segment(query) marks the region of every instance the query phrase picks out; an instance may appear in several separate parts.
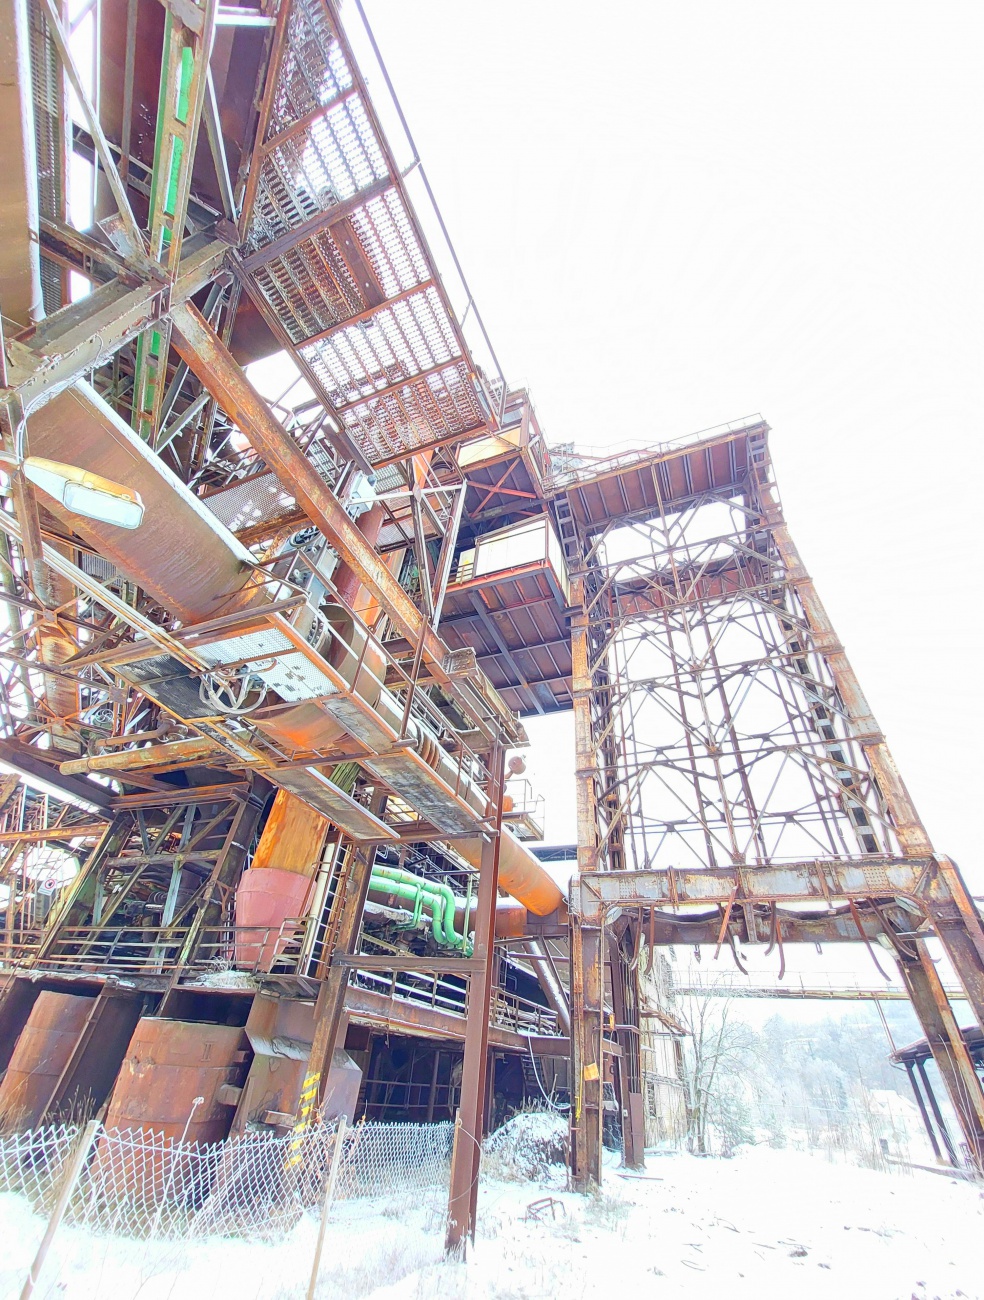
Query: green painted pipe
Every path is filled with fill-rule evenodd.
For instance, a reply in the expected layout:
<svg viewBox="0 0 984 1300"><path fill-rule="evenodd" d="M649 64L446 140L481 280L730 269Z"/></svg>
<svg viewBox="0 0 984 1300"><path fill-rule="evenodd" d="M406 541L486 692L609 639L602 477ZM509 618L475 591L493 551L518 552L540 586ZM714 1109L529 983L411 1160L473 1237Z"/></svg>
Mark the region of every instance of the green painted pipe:
<svg viewBox="0 0 984 1300"><path fill-rule="evenodd" d="M441 899L441 921L445 943L449 946L459 948L463 947L464 937L458 935L454 927L454 918L457 902L454 894L446 884L425 880L403 869L383 866L375 866L372 872L384 878L420 888L427 894Z"/></svg>
<svg viewBox="0 0 984 1300"><path fill-rule="evenodd" d="M454 927L455 897L448 887L424 881L408 872L390 868L380 868L374 875L373 887L382 892L396 892L399 896L415 900L415 922L419 917L421 906L424 901L432 913L434 940L442 945L466 951L472 947L468 939L458 935Z"/></svg>
<svg viewBox="0 0 984 1300"><path fill-rule="evenodd" d="M442 901L428 895L418 887L373 876L370 881L370 889L383 893L390 894L414 903L413 918L413 926L416 926L425 905L430 909L433 939L441 946L447 946L443 928L443 906Z"/></svg>
<svg viewBox="0 0 984 1300"><path fill-rule="evenodd" d="M473 949L472 941L466 936L458 935L453 924L457 902L454 894L447 885L426 881L402 869L375 865L372 870L370 888L381 893L389 893L414 902L414 925L418 920L425 905L431 913L433 937L439 945L451 947L464 952L469 957Z"/></svg>

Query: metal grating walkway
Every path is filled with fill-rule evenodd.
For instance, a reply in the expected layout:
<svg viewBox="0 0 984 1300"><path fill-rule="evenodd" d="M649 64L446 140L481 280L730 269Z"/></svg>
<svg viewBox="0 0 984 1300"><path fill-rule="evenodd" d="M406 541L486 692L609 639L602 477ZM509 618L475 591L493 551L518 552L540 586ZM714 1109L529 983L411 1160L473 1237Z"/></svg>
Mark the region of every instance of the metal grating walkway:
<svg viewBox="0 0 984 1300"><path fill-rule="evenodd" d="M281 53L267 98L263 142L256 154L242 268L249 289L277 321L291 350L367 460L376 465L489 429L492 406L438 275L421 229L331 7L322 0L293 0L282 35Z"/></svg>

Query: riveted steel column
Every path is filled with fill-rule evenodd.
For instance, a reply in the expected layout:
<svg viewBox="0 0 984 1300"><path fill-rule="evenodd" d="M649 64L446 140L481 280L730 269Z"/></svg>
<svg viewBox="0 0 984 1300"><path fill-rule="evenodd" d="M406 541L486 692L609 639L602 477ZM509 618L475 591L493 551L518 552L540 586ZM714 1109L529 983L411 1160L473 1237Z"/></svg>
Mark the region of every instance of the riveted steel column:
<svg viewBox="0 0 984 1300"><path fill-rule="evenodd" d="M602 1174L602 1141L604 1058L603 1054L604 976L602 929L583 925L572 911L571 931L572 1056L571 1061L571 1172L575 1188L583 1192L600 1183Z"/></svg>
<svg viewBox="0 0 984 1300"><path fill-rule="evenodd" d="M571 620L573 709L575 726L577 835L578 872L599 870L598 837L596 798L597 755L594 742L591 708L592 679L590 669L589 616L586 606L585 581L579 576L571 579L571 602L576 611Z"/></svg>
<svg viewBox="0 0 984 1300"><path fill-rule="evenodd" d="M984 925L976 904L966 885L956 864L946 857L938 856L936 862L940 877L945 884L950 897L948 903L934 902L928 908L936 932L964 990L979 1025L984 1029Z"/></svg>

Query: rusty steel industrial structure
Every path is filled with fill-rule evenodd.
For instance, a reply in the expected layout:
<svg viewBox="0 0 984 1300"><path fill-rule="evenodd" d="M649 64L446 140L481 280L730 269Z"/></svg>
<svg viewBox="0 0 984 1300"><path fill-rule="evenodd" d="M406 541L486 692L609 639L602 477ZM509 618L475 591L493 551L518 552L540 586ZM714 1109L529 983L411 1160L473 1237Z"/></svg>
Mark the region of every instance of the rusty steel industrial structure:
<svg viewBox="0 0 984 1300"><path fill-rule="evenodd" d="M897 962L976 1166L984 1164L984 1092L926 943L940 941L977 1020L984 1028L984 928L956 866L934 851L786 527L773 480L765 424L758 416L670 445L594 454L545 442L528 396L504 380L359 3L341 13L334 0L96 0L71 12L58 0L2 0L0 31L4 109L0 260L2 465L0 679L0 870L3 887L0 1108L6 1122L39 1123L106 1100L132 1121L178 1127L193 1093L207 1098L196 1119L209 1139L257 1125L278 1129L361 1108L384 1118L457 1116L447 1246L458 1251L474 1231L480 1138L498 1107L544 1091L570 1100L573 1178L582 1188L600 1180L605 1110L620 1112L625 1163L641 1165L645 1140L643 1041L654 1023L671 1039L679 1026L644 993L660 944L706 944L856 942ZM574 711L578 858L569 898L531 848L543 821L514 754L528 743L521 717ZM167 1060L167 1095L148 1082L148 1060Z"/></svg>

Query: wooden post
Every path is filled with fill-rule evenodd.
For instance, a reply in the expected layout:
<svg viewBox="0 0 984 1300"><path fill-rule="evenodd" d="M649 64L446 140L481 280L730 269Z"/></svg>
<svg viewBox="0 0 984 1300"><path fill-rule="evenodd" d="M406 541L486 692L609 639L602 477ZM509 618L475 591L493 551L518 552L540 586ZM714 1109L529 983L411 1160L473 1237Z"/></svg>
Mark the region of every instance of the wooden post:
<svg viewBox="0 0 984 1300"><path fill-rule="evenodd" d="M87 1124L65 1173L54 1209L20 1294L20 1300L30 1300L36 1286L48 1252L68 1206L69 1202L101 1126L100 1119L93 1119Z"/></svg>
<svg viewBox="0 0 984 1300"><path fill-rule="evenodd" d="M315 1291L319 1272L328 1216L334 1193L346 1129L346 1121L343 1114L339 1118L335 1142L326 1186L318 1235L307 1294L307 1300L314 1300Z"/></svg>

